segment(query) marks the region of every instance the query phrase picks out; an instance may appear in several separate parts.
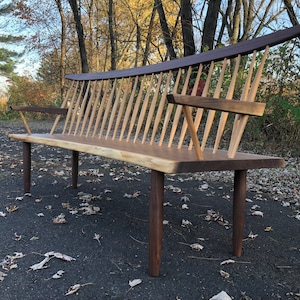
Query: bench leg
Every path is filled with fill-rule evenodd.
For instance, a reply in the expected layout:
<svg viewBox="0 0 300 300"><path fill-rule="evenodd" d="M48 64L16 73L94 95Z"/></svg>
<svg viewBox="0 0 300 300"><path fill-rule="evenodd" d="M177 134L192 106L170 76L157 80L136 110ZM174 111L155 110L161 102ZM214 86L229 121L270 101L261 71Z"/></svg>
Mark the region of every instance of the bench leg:
<svg viewBox="0 0 300 300"><path fill-rule="evenodd" d="M245 214L246 190L246 184L247 170L236 170L234 177L234 184L233 207L233 254L239 258L242 254L242 243L244 230Z"/></svg>
<svg viewBox="0 0 300 300"><path fill-rule="evenodd" d="M72 151L72 186L75 190L77 188L78 180L78 164L79 152L77 151Z"/></svg>
<svg viewBox="0 0 300 300"><path fill-rule="evenodd" d="M24 193L30 193L31 183L31 143L23 142L23 179L24 189Z"/></svg>
<svg viewBox="0 0 300 300"><path fill-rule="evenodd" d="M160 267L162 246L163 222L163 212L164 190L164 173L158 171L152 170L151 173L151 192L150 196L149 219L149 272L151 276L159 276L160 271Z"/></svg>

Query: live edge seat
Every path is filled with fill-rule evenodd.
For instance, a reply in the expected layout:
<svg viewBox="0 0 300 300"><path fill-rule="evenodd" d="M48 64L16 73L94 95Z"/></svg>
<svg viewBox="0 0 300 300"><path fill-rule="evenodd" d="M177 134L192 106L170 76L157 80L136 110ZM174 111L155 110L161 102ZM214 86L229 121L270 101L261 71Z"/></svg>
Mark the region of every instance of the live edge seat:
<svg viewBox="0 0 300 300"><path fill-rule="evenodd" d="M19 111L27 133L21 134L9 134L10 138L23 142L23 166L24 192L30 192L31 184L31 144L39 144L69 149L72 154L72 187L77 188L79 153L82 152L142 166L151 169L149 213L149 272L151 276L158 276L160 272L163 226L164 174L230 170L234 171L234 182L232 222L233 226L233 255L241 256L244 225L247 170L252 169L285 167L283 158L240 152L240 142L249 117L258 117L263 115L266 104L256 102L256 94L263 75L264 65L271 47L300 36L300 25L224 48L154 65L118 71L66 75L69 83L61 108L44 108L13 105L12 109ZM56 115L52 128L48 133L32 133L24 115L28 113L42 112ZM62 129L57 125L62 122Z"/></svg>

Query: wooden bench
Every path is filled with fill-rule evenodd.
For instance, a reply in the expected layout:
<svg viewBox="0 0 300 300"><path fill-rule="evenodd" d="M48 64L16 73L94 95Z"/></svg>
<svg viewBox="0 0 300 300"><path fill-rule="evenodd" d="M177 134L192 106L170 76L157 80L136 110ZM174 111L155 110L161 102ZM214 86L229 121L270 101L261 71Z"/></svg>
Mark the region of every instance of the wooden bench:
<svg viewBox="0 0 300 300"><path fill-rule="evenodd" d="M280 158L238 152L238 147L249 116L262 116L266 104L254 102L266 58L270 47L300 36L300 25L281 31L220 49L154 65L118 71L71 75L66 76L70 84L60 109L55 109L28 107L11 107L19 111L24 122L27 134L9 134L10 138L23 142L23 154L24 192L30 192L31 162L31 144L33 143L64 148L72 151L72 187L77 188L78 166L78 154L82 152L139 165L151 169L151 184L149 216L149 271L151 276L158 276L160 272L163 224L164 174L171 173L234 170L233 221L233 255L241 256L245 212L246 178L247 169L284 167L284 160ZM32 134L24 115L26 111L58 114L49 133ZM222 136L231 129L230 142ZM59 132L57 124L64 121L63 129ZM258 51L263 54L257 56Z"/></svg>

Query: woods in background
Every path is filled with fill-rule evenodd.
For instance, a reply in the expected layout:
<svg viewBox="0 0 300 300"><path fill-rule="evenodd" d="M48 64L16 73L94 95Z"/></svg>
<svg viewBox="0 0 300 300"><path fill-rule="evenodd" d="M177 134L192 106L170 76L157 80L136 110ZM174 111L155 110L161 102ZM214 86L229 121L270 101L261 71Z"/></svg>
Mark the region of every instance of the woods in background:
<svg viewBox="0 0 300 300"><path fill-rule="evenodd" d="M41 63L34 82L48 103L59 105L64 89L65 82L64 77L66 73L97 72L147 65L186 56L246 40L284 28L299 24L300 0L264 0L260 1L248 0L205 1L197 0L154 0L150 1L134 0L53 0L49 1L39 0L26 0L24 1L12 1L8 6L10 13L10 22L19 23L21 28L27 28L28 33L23 40L27 50L33 49L38 53ZM299 41L295 41L275 53L271 62L279 64L276 73L266 75L270 84L261 91L262 101L268 101L276 104L277 110L276 115L281 116L285 115L288 120L289 135L299 124L299 84L295 85L295 81L299 83ZM18 78L10 91L15 101L20 104L33 95L20 95L20 88L28 78ZM276 127L273 121L266 118L261 125L265 130ZM44 100L40 97L34 92L36 102ZM18 76L12 72L10 78ZM285 68L286 64L292 67ZM296 134L292 134L294 140Z"/></svg>

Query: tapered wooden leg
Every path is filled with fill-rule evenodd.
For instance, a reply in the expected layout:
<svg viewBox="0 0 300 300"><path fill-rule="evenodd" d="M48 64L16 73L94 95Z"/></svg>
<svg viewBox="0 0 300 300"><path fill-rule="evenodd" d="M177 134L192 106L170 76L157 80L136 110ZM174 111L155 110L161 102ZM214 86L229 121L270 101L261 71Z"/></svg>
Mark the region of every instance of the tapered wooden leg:
<svg viewBox="0 0 300 300"><path fill-rule="evenodd" d="M75 190L77 188L78 180L78 164L79 152L77 151L72 151L72 186Z"/></svg>
<svg viewBox="0 0 300 300"><path fill-rule="evenodd" d="M233 254L238 257L242 255L242 243L244 230L245 216L246 189L246 184L247 170L236 170L234 177L234 184L233 207Z"/></svg>
<svg viewBox="0 0 300 300"><path fill-rule="evenodd" d="M30 193L31 183L31 143L23 142L23 179L24 189L24 193Z"/></svg>
<svg viewBox="0 0 300 300"><path fill-rule="evenodd" d="M159 276L160 270L161 256L162 246L163 224L163 212L164 190L164 173L158 171L152 170L151 173L151 192L150 197L149 220L149 272L151 276Z"/></svg>

